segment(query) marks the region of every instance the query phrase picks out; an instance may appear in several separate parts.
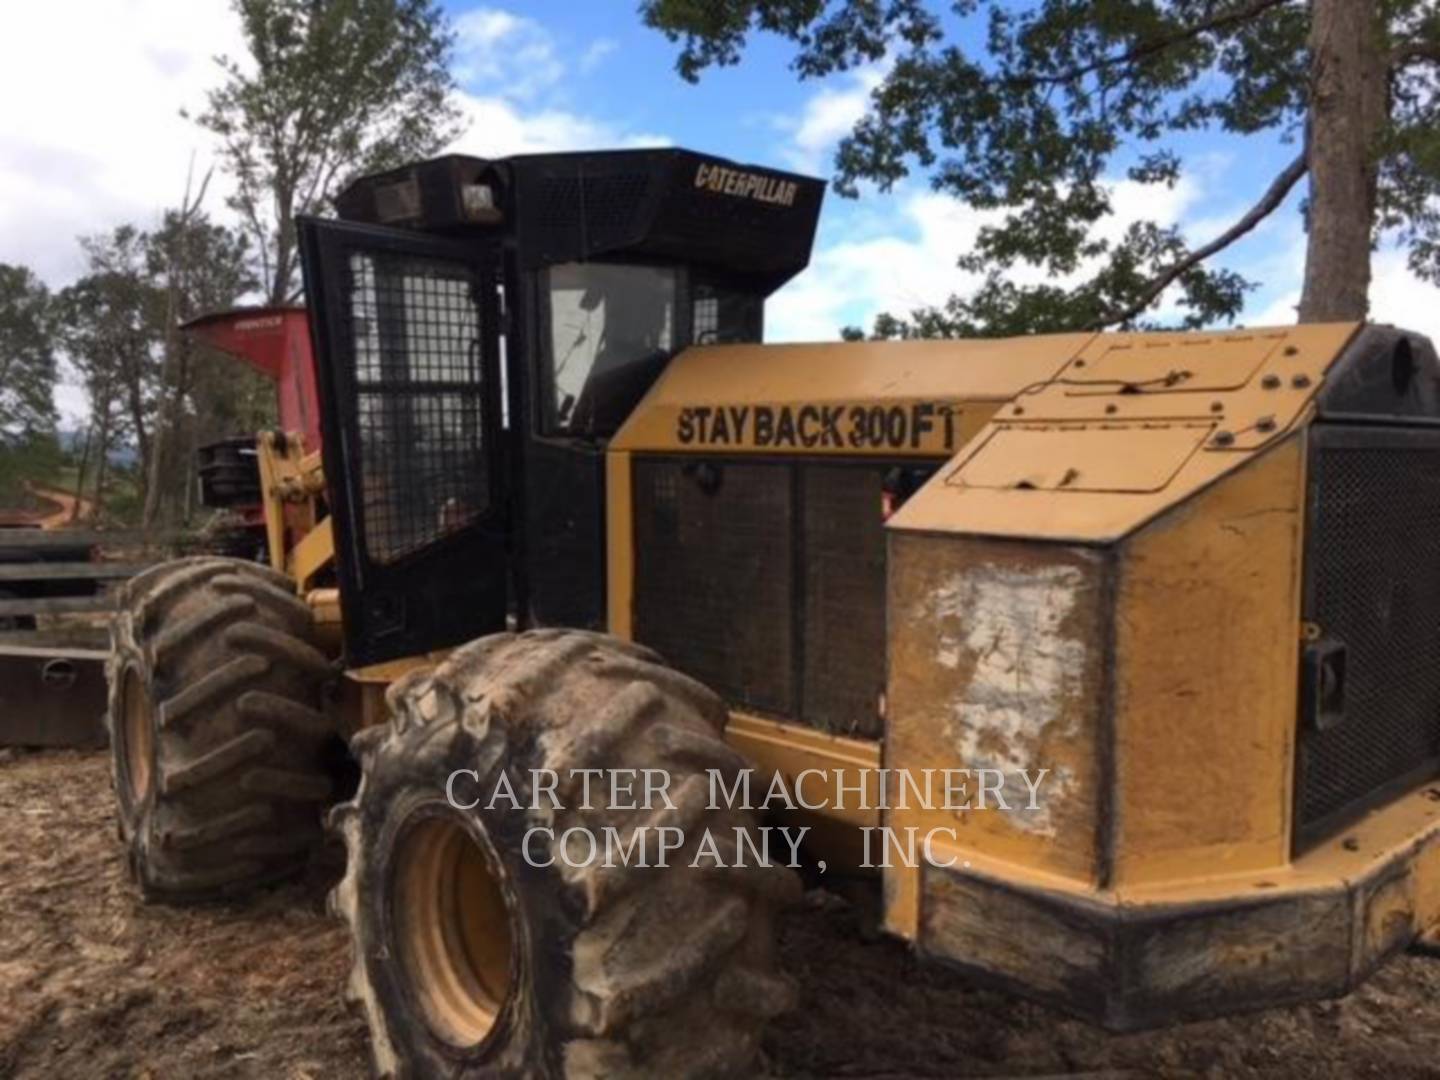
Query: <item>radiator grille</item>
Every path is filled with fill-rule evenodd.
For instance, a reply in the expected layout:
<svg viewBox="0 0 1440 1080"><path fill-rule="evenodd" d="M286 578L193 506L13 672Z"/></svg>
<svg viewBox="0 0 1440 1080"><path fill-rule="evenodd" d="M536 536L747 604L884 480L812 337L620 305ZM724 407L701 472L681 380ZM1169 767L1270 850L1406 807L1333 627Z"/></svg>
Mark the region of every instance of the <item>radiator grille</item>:
<svg viewBox="0 0 1440 1080"><path fill-rule="evenodd" d="M805 573L802 714L807 723L836 733L872 737L881 735L878 702L884 679L885 631L885 548L883 535L881 473L878 469L811 465L802 468L804 518L802 564Z"/></svg>
<svg viewBox="0 0 1440 1080"><path fill-rule="evenodd" d="M719 464L641 460L634 465L635 557L634 626L636 639L659 650L673 665L703 682L733 704L780 715L793 715L793 583L791 559L785 556L793 546L793 494L790 468L779 464Z"/></svg>
<svg viewBox="0 0 1440 1080"><path fill-rule="evenodd" d="M878 699L884 680L884 546L881 487L884 465L638 459L634 465L635 637L739 707L803 722L828 731L871 737L880 735Z"/></svg>
<svg viewBox="0 0 1440 1080"><path fill-rule="evenodd" d="M1440 430L1367 428L1322 425L1312 429L1304 617L1328 640L1342 642L1346 651L1344 720L1326 731L1302 730L1298 744L1297 845L1327 834L1384 797L1390 789L1434 774L1440 761Z"/></svg>

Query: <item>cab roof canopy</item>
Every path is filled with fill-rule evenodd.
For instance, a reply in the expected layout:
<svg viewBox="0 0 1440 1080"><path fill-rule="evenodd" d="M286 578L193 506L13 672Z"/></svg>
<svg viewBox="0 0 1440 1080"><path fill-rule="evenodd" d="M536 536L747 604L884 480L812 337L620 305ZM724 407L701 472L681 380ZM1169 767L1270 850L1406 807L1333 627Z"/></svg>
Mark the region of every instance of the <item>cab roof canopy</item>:
<svg viewBox="0 0 1440 1080"><path fill-rule="evenodd" d="M457 236L500 231L511 241L522 268L599 258L676 261L706 267L768 295L808 264L824 190L821 180L673 148L534 154L495 159L448 155L356 180L336 200L341 219Z"/></svg>

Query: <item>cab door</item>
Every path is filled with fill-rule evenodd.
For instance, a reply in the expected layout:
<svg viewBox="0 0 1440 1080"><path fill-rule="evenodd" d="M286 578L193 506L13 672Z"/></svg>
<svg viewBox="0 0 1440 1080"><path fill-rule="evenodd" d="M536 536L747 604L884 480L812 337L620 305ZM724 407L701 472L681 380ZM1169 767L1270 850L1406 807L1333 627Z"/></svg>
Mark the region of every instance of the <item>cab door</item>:
<svg viewBox="0 0 1440 1080"><path fill-rule="evenodd" d="M506 627L508 570L507 474L504 453L501 363L500 251L492 241L450 241L399 230L308 218L298 224L320 399L325 472L334 531L347 661L356 667L450 646Z"/></svg>

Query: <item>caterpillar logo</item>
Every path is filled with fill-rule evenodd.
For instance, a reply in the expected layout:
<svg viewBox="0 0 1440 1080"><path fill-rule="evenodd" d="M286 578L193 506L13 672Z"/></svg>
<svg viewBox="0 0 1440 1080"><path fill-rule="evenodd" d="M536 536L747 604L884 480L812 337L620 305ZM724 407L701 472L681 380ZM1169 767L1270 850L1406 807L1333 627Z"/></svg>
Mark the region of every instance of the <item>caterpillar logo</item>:
<svg viewBox="0 0 1440 1080"><path fill-rule="evenodd" d="M772 176L740 171L719 165L702 163L698 168L695 177L694 186L712 192L784 207L793 206L798 189L797 183Z"/></svg>

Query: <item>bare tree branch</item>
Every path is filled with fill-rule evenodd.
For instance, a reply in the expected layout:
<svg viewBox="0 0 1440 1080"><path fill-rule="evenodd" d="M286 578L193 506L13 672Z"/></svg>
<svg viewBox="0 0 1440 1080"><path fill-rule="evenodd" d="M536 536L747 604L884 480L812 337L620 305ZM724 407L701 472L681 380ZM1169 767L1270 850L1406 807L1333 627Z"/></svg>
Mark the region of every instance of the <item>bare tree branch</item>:
<svg viewBox="0 0 1440 1080"><path fill-rule="evenodd" d="M1307 153L1304 149L1275 179L1259 201L1231 227L1207 244L1195 250L1160 273L1134 303L1124 309L1105 314L1089 328L1099 329L1128 321L1145 311L1165 289L1187 271L1225 248L1254 229L1264 218L1277 209L1308 169Z"/></svg>
<svg viewBox="0 0 1440 1080"><path fill-rule="evenodd" d="M1127 51L1102 58L1091 63L1053 75L1020 77L1007 80L1010 85L1024 87L1069 83L1096 72L1119 66L1127 66L1150 58L1174 46L1194 39L1204 34L1246 22L1269 10L1291 2L1291 0L1254 0L1245 7L1218 15L1186 27L1172 35L1142 43Z"/></svg>
<svg viewBox="0 0 1440 1080"><path fill-rule="evenodd" d="M163 471L167 454L171 453L169 443L177 425L180 400L183 396L182 380L177 373L184 366L187 341L179 331L181 295L193 271L191 230L199 214L214 171L213 164L205 173L198 190L194 191L194 157L192 153L186 179L184 193L175 220L175 230L164 252L166 301L161 372L150 449L150 458L145 464L147 476L142 514L142 527L151 528L160 509Z"/></svg>
<svg viewBox="0 0 1440 1080"><path fill-rule="evenodd" d="M1388 59L1390 71L1395 71L1419 60L1440 65L1440 42L1434 41L1410 40L1399 44L1391 50Z"/></svg>
<svg viewBox="0 0 1440 1080"><path fill-rule="evenodd" d="M245 0L245 43L257 63L243 66L227 57L219 58L224 81L209 93L198 123L222 137L224 164L236 179L236 190L227 200L241 215L254 242L265 293L272 303L282 303L293 289L296 269L295 218L329 197L335 159L348 171L376 171L435 153L454 137L460 115L450 95L455 83L447 67L453 39L440 0Z"/></svg>

